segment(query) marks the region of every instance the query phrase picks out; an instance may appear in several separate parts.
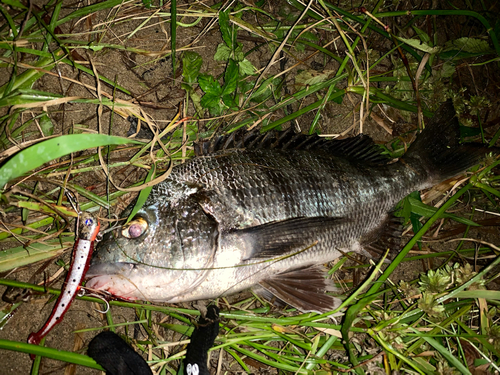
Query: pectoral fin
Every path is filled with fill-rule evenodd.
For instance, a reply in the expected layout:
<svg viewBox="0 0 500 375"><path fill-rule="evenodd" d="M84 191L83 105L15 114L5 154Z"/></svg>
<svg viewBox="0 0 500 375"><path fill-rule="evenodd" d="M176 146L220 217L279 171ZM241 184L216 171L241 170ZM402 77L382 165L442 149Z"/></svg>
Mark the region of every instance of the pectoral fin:
<svg viewBox="0 0 500 375"><path fill-rule="evenodd" d="M342 222L340 219L331 217L316 217L304 218L297 218L274 222L253 227L234 231L230 234L234 241L241 243L241 247L246 248L246 259L262 259L282 256L295 251L304 250L316 245L326 234L337 229Z"/></svg>
<svg viewBox="0 0 500 375"><path fill-rule="evenodd" d="M336 291L337 289L334 285L332 280L325 278L326 274L326 270L321 266L315 265L279 274L260 282L259 285L285 303L298 309L303 312L313 312L322 313L334 310L341 304L341 300L325 293L327 291Z"/></svg>

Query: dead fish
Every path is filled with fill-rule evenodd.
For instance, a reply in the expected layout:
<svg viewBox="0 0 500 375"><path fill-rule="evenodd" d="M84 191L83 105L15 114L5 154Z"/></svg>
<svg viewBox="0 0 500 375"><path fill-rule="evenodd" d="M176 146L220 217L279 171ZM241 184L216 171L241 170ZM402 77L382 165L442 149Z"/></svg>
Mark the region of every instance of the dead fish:
<svg viewBox="0 0 500 375"><path fill-rule="evenodd" d="M369 137L363 135L343 140L328 140L285 132L249 133L223 137L196 145L197 157L176 167L165 181L154 187L146 203L133 219L119 230L109 234L98 245L88 272L87 287L108 292L121 298L171 303L217 297L234 293L257 285L280 300L302 311L326 312L337 308L340 300L324 292L335 290L331 280L326 279L322 265L341 256L341 250L365 253L383 239L381 234L391 229L391 213L398 202L411 192L428 188L460 173L479 162L489 150L479 144L459 144L459 127L452 104L448 102L441 107L403 157L397 162L388 161Z"/></svg>

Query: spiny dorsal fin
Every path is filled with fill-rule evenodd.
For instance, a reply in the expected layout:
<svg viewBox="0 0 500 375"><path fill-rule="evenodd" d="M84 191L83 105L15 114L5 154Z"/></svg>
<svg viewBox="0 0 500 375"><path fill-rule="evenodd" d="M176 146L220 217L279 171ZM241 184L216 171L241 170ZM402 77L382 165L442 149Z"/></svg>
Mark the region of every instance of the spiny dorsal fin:
<svg viewBox="0 0 500 375"><path fill-rule="evenodd" d="M289 150L307 150L313 152L326 152L333 156L341 157L355 161L361 161L372 164L386 164L390 160L386 155L382 155L382 149L376 145L370 137L362 134L352 138L330 140L316 135L307 135L294 133L290 128L285 131L277 131L273 130L262 134L257 128L249 132L244 129L240 129L228 135L216 137L207 140L196 142L194 146L196 156L207 156L216 152L235 148L242 149L266 149Z"/></svg>

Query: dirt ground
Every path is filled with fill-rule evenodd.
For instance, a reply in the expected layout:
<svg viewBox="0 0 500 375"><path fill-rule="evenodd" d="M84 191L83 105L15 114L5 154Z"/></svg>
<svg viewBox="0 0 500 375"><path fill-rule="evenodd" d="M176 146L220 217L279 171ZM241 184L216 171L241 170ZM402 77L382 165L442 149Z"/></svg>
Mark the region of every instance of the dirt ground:
<svg viewBox="0 0 500 375"><path fill-rule="evenodd" d="M85 62L92 61L100 74L129 89L136 97L140 97L144 110L163 126L173 118L185 97L184 91L180 86L180 76L173 77L171 59L162 57L167 53L160 54L156 62L153 57L112 49L104 49L99 51L81 50L76 51ZM45 345L59 349L84 353L90 340L107 324L102 314L89 308L90 304L76 300L64 319L47 337ZM453 86L457 89L461 87L488 97L492 104L484 122L496 125L500 116L500 74L486 65L478 68L459 67ZM0 339L25 342L30 332L39 330L51 311L53 302L47 304L47 296L33 296L28 303L23 303L0 332ZM96 108L85 104L64 104L49 113L56 126L54 133L67 134L76 124L98 131ZM342 105L328 104L321 121L321 133L326 134L339 134L359 121L359 112L355 108L359 103L359 96L349 95L344 98ZM143 29L126 41L127 45L155 51L168 51L170 42L168 28L159 17L150 27ZM222 40L218 28L214 26L196 46L203 59L202 71L216 76L223 73L226 64L212 60L217 46ZM56 76L46 75L35 84L35 89L72 96L92 97L82 86L59 80ZM29 374L32 362L27 354L0 350L0 374ZM406 124L395 112L389 111L394 114L394 123L389 124L395 132L391 135L372 119L365 119L364 132L380 143L386 142L413 126ZM55 361L43 359L41 374L97 374L101 372L77 366L71 369ZM438 266L438 262L418 262L406 263L394 274L394 281L415 279L422 270ZM113 25L112 32L106 34L104 41L118 45L129 32L140 25L143 19ZM189 45L209 22L204 20L196 27L180 28L177 37L177 47ZM325 60L319 56L304 63L302 69L336 70L339 65L335 60ZM97 173L90 182L85 175L78 182L84 186L93 185L93 192L101 196L105 194L106 184L105 175ZM265 67L271 56L270 49L263 46L247 57L259 69ZM93 78L75 71L67 65L60 64L57 73L91 85L95 84ZM126 136L131 124L124 118L114 115L111 133L115 135ZM130 309L113 308L113 317L119 317L115 323L128 322L135 319ZM491 242L500 239L499 228L494 226L475 233ZM28 281L39 264L7 276L20 281ZM117 174L116 179L134 178L139 179L142 172L125 169ZM306 131L314 115L310 113L301 117L298 123L292 125ZM250 34L240 30L241 40L245 50L255 47ZM67 25L62 26L64 33L86 31L89 25L82 22L69 29L64 29ZM110 111L104 110L101 132L108 133L110 121ZM342 271L337 277L344 280L361 279L365 276ZM456 33L457 25L449 21L449 34ZM289 75L288 84L293 91L294 70ZM128 334L140 339L144 333L138 330ZM50 275L59 268L52 263L47 270ZM122 210L134 195L129 195L120 206ZM278 10L271 4L266 4L265 9L270 12ZM441 250L443 245L431 243L432 250ZM95 330L74 335L74 330L91 329ZM104 84L102 89L109 93L114 92L110 86ZM70 12L73 4L67 1L68 8L63 7L63 12ZM118 92L116 96L128 100L132 98ZM373 40L373 48L381 48L378 40ZM97 15L92 21L95 26L100 21ZM60 287L62 277L52 287ZM34 1L40 6L44 6L44 1ZM69 251L63 257L69 262ZM304 56L311 52L306 50L299 56ZM8 77L0 78L2 85ZM0 286L0 295L6 287ZM341 82L339 86L345 86L348 82ZM287 67L295 62L288 60ZM186 112L193 113L190 106ZM211 357L218 358L218 352ZM308 105L307 101L300 106Z"/></svg>

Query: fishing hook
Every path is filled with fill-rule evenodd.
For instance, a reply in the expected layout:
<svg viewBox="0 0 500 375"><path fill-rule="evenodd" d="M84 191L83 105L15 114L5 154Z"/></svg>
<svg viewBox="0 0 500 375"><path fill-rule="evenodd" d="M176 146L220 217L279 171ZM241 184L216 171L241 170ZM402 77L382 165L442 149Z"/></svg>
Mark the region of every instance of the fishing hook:
<svg viewBox="0 0 500 375"><path fill-rule="evenodd" d="M106 305L106 309L103 311L94 308L94 310L100 313L105 314L110 310L110 306L108 301L105 298L98 294L94 293L86 293L86 291L82 287L83 295L84 295L88 297L93 297L102 300Z"/></svg>

